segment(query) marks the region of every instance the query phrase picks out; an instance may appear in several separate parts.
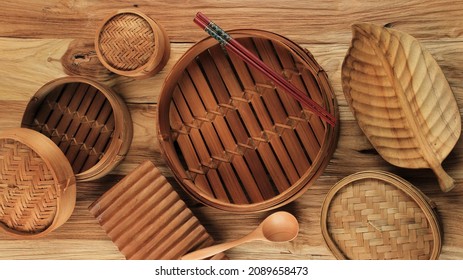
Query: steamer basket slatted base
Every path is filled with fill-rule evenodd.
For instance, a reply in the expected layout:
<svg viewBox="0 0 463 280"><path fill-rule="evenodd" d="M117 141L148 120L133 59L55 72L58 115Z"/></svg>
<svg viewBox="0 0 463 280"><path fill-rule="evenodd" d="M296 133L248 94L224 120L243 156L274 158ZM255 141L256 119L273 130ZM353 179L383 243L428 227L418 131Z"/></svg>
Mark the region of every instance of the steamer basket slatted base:
<svg viewBox="0 0 463 280"><path fill-rule="evenodd" d="M140 165L133 171L96 201L89 207L90 211L96 218L107 234L127 259L178 259L188 252L207 246L213 245L213 240L172 187L151 162L147 161ZM226 256L222 253L216 255L212 259L222 259Z"/></svg>
<svg viewBox="0 0 463 280"><path fill-rule="evenodd" d="M437 216L432 203L417 189L407 181L391 173L375 171L366 171L351 175L338 182L329 192L323 205L321 219L322 234L329 248L338 259L437 259L441 249L441 233Z"/></svg>
<svg viewBox="0 0 463 280"><path fill-rule="evenodd" d="M263 74L248 66L236 56L225 51L211 38L207 38L194 46L179 60L166 80L159 101L159 133L161 145L168 163L178 180L188 193L205 204L224 210L242 212L263 211L283 205L300 196L323 171L330 159L336 145L337 131L307 110L288 94L274 86ZM268 32L256 30L240 30L229 32L232 36L287 79L334 115L338 114L335 99L326 74L309 53L284 37Z"/></svg>
<svg viewBox="0 0 463 280"><path fill-rule="evenodd" d="M108 173L123 159L129 148L132 137L132 125L130 115L126 106L120 98L111 90L89 79L78 77L67 77L55 80L43 86L30 101L23 117L22 126L38 131L52 140L59 148L71 164L77 180L81 181L97 179Z"/></svg>

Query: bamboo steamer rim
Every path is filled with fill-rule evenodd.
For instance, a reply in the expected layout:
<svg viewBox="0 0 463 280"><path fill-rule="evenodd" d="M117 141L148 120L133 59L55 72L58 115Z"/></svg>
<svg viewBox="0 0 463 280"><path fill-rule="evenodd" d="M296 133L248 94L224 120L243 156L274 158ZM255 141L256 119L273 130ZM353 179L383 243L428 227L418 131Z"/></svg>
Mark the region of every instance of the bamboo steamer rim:
<svg viewBox="0 0 463 280"><path fill-rule="evenodd" d="M382 181L395 188L401 191L407 196L411 198L421 210L425 216L428 222L428 225L431 230L433 238L433 247L429 257L432 260L438 259L441 251L442 241L442 234L438 216L435 210L436 206L431 200L418 189L406 180L392 173L384 171L369 170L367 171L363 171L352 174L340 180L330 189L323 202L321 212L321 220L320 218L322 235L328 247L337 259L347 259L347 258L338 244L334 241L328 228L328 215L330 211L331 203L336 196L352 183L370 179L374 179Z"/></svg>
<svg viewBox="0 0 463 280"><path fill-rule="evenodd" d="M291 187L272 198L261 202L246 204L238 204L228 203L212 197L198 190L194 183L189 179L176 152L173 139L170 134L170 128L169 109L176 83L188 65L197 55L218 44L214 39L207 37L197 43L184 54L176 63L164 82L158 102L158 136L162 153L175 177L185 191L194 198L204 204L222 210L240 213L260 212L277 208L289 203L301 196L323 172L336 148L339 126L334 127L325 124L323 143L317 156L310 167ZM329 112L337 117L338 113L336 99L326 74L308 50L303 49L292 41L276 33L254 29L238 29L227 32L236 39L247 37L257 37L277 42L282 45L295 57L299 57L305 68L316 78L319 85L324 104Z"/></svg>
<svg viewBox="0 0 463 280"><path fill-rule="evenodd" d="M146 78L154 75L160 71L166 64L170 56L170 41L164 27L155 20L142 12L132 9L123 9L110 15L105 18L97 30L94 43L97 56L102 64L110 71L119 75L137 78ZM154 50L153 53L144 65L140 65L138 68L131 70L123 70L113 66L109 59L104 54L101 48L100 38L106 26L116 17L125 14L129 14L144 20L152 30L154 38L153 45Z"/></svg>
<svg viewBox="0 0 463 280"><path fill-rule="evenodd" d="M45 84L37 91L28 104L23 115L21 126L29 128L31 125L36 112L41 106L43 101L50 92L58 86L70 83L82 83L87 84L95 88L104 95L111 105L114 118L114 129L111 142L103 155L94 166L83 172L75 174L76 180L79 182L95 180L104 176L117 166L127 153L130 147L133 135L133 129L131 117L126 104L112 89L101 84L89 78L78 76L60 77Z"/></svg>
<svg viewBox="0 0 463 280"><path fill-rule="evenodd" d="M39 238L49 233L59 227L67 221L71 215L74 209L76 200L76 180L72 168L64 155L58 147L48 138L40 133L30 129L24 128L13 128L0 133L0 139L9 139L22 144L34 151L43 161L47 166L53 177L55 184L57 199L56 213L51 224L45 229L39 232L29 233L10 228L4 224L0 222L0 229L10 236L17 238Z"/></svg>

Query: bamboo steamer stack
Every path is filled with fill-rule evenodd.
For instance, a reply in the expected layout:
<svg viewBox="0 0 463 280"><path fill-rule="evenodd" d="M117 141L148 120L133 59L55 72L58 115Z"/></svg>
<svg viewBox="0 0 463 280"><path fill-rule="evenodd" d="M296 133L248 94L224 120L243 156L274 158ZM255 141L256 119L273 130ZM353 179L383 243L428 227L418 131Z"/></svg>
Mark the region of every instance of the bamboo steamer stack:
<svg viewBox="0 0 463 280"><path fill-rule="evenodd" d="M159 99L158 130L162 150L169 166L185 191L207 206L234 212L254 212L268 210L285 205L303 194L321 174L328 163L337 144L337 128L328 125L285 92L275 88L263 74L249 67L234 54L225 52L213 38L207 38L196 44L180 58L166 79ZM247 48L260 56L265 63L286 76L288 80L332 114L337 115L335 97L325 73L310 54L288 39L273 33L257 30L237 30L229 33Z"/></svg>

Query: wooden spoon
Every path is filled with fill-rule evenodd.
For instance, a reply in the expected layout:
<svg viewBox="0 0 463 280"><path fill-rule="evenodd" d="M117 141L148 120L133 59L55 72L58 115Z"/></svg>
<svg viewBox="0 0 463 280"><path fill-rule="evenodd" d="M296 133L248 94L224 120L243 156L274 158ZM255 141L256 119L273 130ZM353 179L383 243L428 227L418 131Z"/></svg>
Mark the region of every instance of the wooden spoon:
<svg viewBox="0 0 463 280"><path fill-rule="evenodd" d="M180 259L185 260L197 260L206 258L229 249L247 242L258 240L273 242L284 242L293 240L297 237L299 230L299 224L296 218L292 214L282 211L274 213L266 218L256 229L247 235L239 239L221 244L216 245L198 250L185 255Z"/></svg>

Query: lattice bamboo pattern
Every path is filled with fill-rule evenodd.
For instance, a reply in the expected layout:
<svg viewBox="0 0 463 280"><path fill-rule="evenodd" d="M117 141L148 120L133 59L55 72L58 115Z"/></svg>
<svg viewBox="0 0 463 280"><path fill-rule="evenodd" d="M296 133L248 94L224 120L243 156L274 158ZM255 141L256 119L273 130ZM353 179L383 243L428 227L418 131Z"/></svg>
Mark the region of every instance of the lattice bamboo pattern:
<svg viewBox="0 0 463 280"><path fill-rule="evenodd" d="M135 77L145 77L153 75L161 70L165 65L170 55L170 43L164 28L151 18L137 11L128 10L126 11L121 11L107 18L99 29L96 38L95 45L97 54L100 60L108 69L117 74Z"/></svg>
<svg viewBox="0 0 463 280"><path fill-rule="evenodd" d="M435 259L439 257L441 242L441 235L437 217L430 202L414 187L406 181L392 174L384 172L370 172L366 171L354 174L343 179L328 193L322 209L322 233L329 247L338 259Z"/></svg>
<svg viewBox="0 0 463 280"><path fill-rule="evenodd" d="M213 240L204 228L156 167L151 162L147 161L139 166L122 180L91 205L89 209L114 243L127 259L178 259L189 251L212 245ZM224 258L225 254L218 254L214 258Z"/></svg>
<svg viewBox="0 0 463 280"><path fill-rule="evenodd" d="M79 180L95 179L109 172L115 164L121 160L129 148L132 136L132 126L130 116L124 103L118 98L114 92L87 79L74 77L55 80L41 88L29 104L24 115L22 126L36 130L48 137L59 147L71 164L74 172Z"/></svg>
<svg viewBox="0 0 463 280"><path fill-rule="evenodd" d="M36 132L26 129L17 129L0 134L0 224L2 229L15 236L34 237L43 235L60 226L71 215L75 202L75 180L71 168L64 158L60 151L50 140ZM29 144L33 141L37 144Z"/></svg>
<svg viewBox="0 0 463 280"><path fill-rule="evenodd" d="M321 119L306 110L288 94L278 89L261 73L249 67L235 55L227 53L210 38L197 44L179 61L166 81L159 103L159 122L161 142L169 164L188 192L206 204L230 211L257 211L287 203L303 192L307 182L313 182L322 171L331 157L336 141L336 130L325 126ZM264 62L282 74L292 83L332 113L336 114L334 97L325 73L309 53L282 37L262 31L247 30L231 33L247 48L258 55Z"/></svg>

